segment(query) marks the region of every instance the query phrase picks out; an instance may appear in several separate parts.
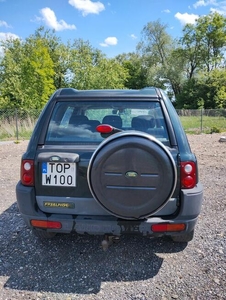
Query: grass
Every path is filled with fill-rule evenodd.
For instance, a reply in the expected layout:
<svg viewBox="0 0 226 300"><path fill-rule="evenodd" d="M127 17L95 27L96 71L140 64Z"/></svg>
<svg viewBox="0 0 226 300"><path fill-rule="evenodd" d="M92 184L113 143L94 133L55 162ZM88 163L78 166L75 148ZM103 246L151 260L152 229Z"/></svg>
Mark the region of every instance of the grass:
<svg viewBox="0 0 226 300"><path fill-rule="evenodd" d="M226 131L226 118L224 117L217 117L203 116L201 120L201 117L193 116L181 116L180 119L184 129L185 129L186 133L191 133L195 134L202 133L224 132Z"/></svg>
<svg viewBox="0 0 226 300"><path fill-rule="evenodd" d="M0 140L14 140L25 139L29 139L31 135L37 119L33 119L29 117L28 118L21 120L19 119L16 126L16 121L14 118L6 120L2 120L0 123Z"/></svg>

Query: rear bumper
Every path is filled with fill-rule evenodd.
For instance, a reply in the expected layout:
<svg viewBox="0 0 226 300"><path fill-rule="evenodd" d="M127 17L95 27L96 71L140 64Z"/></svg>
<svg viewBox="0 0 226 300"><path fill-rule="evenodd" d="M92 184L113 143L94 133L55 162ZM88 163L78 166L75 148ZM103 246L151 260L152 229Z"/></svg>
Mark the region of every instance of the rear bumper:
<svg viewBox="0 0 226 300"><path fill-rule="evenodd" d="M119 219L113 216L83 216L64 214L47 214L41 211L38 207L35 198L35 192L33 187L25 187L19 182L16 188L17 201L20 212L25 222L29 228L33 228L30 223L32 219L48 221L59 221L62 225L61 229L48 229L46 231L66 233L76 232L79 234L92 234L97 235L110 234L114 235L131 234L136 234L146 236L151 236L174 235L182 234L182 232L168 232L154 233L151 228L154 224L168 223L171 224L183 223L187 226L183 233L191 232L194 228L201 210L203 195L203 186L199 183L194 189L181 191L181 197L180 206L177 215L167 218L166 216L162 217L158 217L152 216L144 220L129 220Z"/></svg>

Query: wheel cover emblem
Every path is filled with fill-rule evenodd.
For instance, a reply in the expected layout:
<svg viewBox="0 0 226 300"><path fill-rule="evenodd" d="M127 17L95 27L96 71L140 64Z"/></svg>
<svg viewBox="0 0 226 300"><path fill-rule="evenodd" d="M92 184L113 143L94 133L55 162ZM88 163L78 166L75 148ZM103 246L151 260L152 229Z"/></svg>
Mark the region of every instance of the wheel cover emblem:
<svg viewBox="0 0 226 300"><path fill-rule="evenodd" d="M138 176L138 173L134 171L129 171L125 173L125 176L128 178L134 178Z"/></svg>

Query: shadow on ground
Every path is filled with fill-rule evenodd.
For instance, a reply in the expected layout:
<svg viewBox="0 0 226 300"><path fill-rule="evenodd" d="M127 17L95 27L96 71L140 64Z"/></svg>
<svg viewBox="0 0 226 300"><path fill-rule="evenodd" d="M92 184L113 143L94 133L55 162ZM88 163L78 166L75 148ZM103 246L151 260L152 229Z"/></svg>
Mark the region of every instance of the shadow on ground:
<svg viewBox="0 0 226 300"><path fill-rule="evenodd" d="M51 240L42 241L32 235L31 231L26 228L15 203L0 216L0 276L7 276L8 279L4 287L6 288L31 291L36 291L62 293L80 293L84 294L93 293L98 293L102 282L136 281L145 280L154 277L159 271L164 260L157 253L174 253L182 251L186 246L186 244L176 244L167 239L152 239L137 237L122 237L119 243L113 245L105 252L101 247L101 242L104 237L68 235L59 235Z"/></svg>

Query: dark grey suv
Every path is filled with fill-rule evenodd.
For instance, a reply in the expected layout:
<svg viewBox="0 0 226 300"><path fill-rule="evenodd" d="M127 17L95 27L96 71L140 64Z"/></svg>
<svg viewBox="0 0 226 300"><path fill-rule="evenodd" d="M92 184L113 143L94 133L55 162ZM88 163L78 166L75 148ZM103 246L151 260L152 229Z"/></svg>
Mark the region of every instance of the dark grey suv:
<svg viewBox="0 0 226 300"><path fill-rule="evenodd" d="M171 102L163 91L157 88L146 88L139 90L96 90L82 91L64 88L56 91L51 97L40 116L32 135L27 150L22 157L21 168L21 178L16 187L17 200L20 212L26 223L38 237L48 238L52 237L57 233L71 233L119 236L123 234L137 234L147 236L171 236L174 241L185 242L192 240L197 219L201 209L203 194L203 189L199 180L196 156L192 153L186 136L176 112Z"/></svg>

